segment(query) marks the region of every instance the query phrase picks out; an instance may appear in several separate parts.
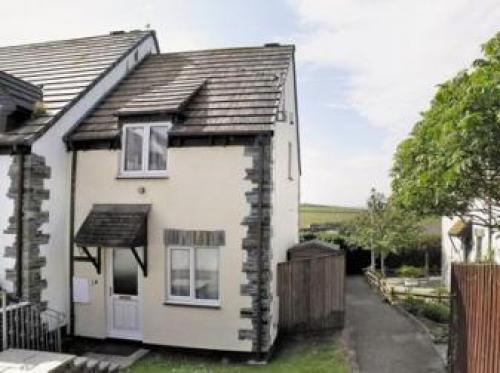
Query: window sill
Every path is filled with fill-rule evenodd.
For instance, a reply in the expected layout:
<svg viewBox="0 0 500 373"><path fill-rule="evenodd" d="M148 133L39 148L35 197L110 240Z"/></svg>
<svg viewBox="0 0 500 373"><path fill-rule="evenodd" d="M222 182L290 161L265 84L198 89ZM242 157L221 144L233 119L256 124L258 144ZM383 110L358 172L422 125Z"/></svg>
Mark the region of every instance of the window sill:
<svg viewBox="0 0 500 373"><path fill-rule="evenodd" d="M116 177L116 179L168 179L170 174L166 173L139 173L135 174L135 173L130 174L124 173L119 173Z"/></svg>
<svg viewBox="0 0 500 373"><path fill-rule="evenodd" d="M220 304L199 303L193 302L189 302L175 301L169 300L171 301L166 301L162 304L165 306L187 307L200 308L216 309L220 309L221 308Z"/></svg>

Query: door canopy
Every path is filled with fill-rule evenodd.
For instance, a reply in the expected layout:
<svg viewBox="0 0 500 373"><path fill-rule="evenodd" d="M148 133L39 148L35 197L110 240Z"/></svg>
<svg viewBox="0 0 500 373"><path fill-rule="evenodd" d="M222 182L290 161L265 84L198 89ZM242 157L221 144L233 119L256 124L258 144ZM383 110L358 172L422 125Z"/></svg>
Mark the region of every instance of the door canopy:
<svg viewBox="0 0 500 373"><path fill-rule="evenodd" d="M122 248L143 247L147 246L147 217L150 209L150 205L127 204L95 204L92 208L78 232L75 238L76 245L82 247L103 247Z"/></svg>
<svg viewBox="0 0 500 373"><path fill-rule="evenodd" d="M145 277L147 276L147 219L150 208L150 205L128 204L95 204L86 218L76 235L75 240L75 244L83 250L85 256L74 257L74 260L91 262L94 266L100 275L101 270L101 248L105 247L130 249L141 268ZM88 247L97 247L97 254L95 257L89 252ZM142 259L136 249L143 246L143 254Z"/></svg>

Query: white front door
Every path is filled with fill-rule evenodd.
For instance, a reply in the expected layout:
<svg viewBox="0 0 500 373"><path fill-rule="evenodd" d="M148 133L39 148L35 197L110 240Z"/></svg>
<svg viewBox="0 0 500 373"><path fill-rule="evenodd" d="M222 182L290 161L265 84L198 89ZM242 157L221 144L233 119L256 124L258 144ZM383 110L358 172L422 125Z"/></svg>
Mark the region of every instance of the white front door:
<svg viewBox="0 0 500 373"><path fill-rule="evenodd" d="M133 254L130 249L119 248L117 249L109 249L108 258L108 337L116 338L142 340L141 299L141 273L137 262Z"/></svg>

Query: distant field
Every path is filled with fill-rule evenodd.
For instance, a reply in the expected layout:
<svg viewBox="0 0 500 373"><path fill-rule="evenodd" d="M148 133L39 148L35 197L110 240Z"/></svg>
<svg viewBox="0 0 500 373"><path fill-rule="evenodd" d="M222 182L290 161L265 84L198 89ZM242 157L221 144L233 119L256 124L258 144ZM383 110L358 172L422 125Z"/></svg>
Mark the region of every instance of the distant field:
<svg viewBox="0 0 500 373"><path fill-rule="evenodd" d="M306 228L313 224L335 223L344 222L352 219L364 210L360 208L355 208L336 206L332 206L309 204L302 204L300 207L300 224L301 228Z"/></svg>
<svg viewBox="0 0 500 373"><path fill-rule="evenodd" d="M355 208L335 206L308 204L301 204L299 209L300 213L300 228L306 228L313 224L320 224L345 222L352 219L365 210L361 208ZM429 217L422 220L420 224L424 228L424 232L441 235L441 217Z"/></svg>

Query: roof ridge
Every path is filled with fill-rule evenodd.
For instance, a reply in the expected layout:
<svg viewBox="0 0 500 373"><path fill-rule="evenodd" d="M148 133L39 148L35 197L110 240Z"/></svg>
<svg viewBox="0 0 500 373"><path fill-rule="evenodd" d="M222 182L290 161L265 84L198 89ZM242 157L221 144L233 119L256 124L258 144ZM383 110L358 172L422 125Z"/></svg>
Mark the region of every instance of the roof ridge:
<svg viewBox="0 0 500 373"><path fill-rule="evenodd" d="M0 50L8 48L26 48L43 46L47 46L53 44L68 42L81 41L96 39L107 37L117 37L127 35L136 34L140 35L153 34L155 30L131 30L129 31L113 31L106 34L102 34L96 35L73 38L50 40L32 43L23 44L19 44L0 46Z"/></svg>
<svg viewBox="0 0 500 373"><path fill-rule="evenodd" d="M267 44L256 46L257 45L247 46L234 47L218 48L214 48L196 49L181 51L176 51L159 53L155 56L160 56L180 54L187 54L205 52L216 52L244 50L255 50L270 49L268 50L277 49L292 49L294 52L296 48L295 44L283 44L267 43Z"/></svg>

